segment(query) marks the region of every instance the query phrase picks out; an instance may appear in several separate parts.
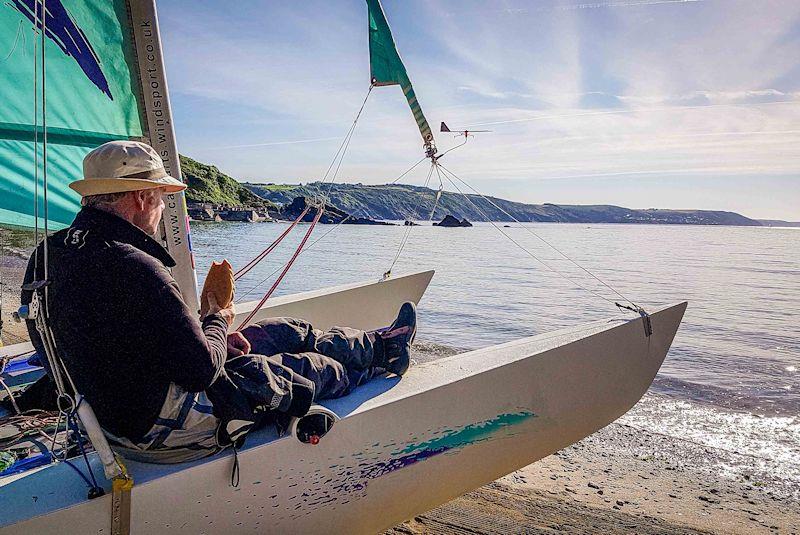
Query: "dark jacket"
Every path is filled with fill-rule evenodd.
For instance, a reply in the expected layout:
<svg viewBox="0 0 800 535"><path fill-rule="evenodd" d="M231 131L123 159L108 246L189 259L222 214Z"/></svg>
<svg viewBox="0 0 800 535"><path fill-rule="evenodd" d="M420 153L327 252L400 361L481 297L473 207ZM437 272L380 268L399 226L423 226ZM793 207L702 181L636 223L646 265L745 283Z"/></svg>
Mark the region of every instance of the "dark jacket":
<svg viewBox="0 0 800 535"><path fill-rule="evenodd" d="M225 364L227 323L218 315L210 315L200 324L195 311L190 311L168 269L176 263L161 245L134 225L107 212L85 207L79 213L70 227L52 235L48 240L49 292L48 306L51 325L59 352L79 391L91 404L101 425L113 434L138 442L155 422L171 381L191 392L204 391L218 378ZM43 278L43 249L41 244L28 264L25 282L34 280L33 267L38 256L38 281ZM33 321L28 321L28 330L38 353L45 355ZM22 292L22 304L30 303L32 292Z"/></svg>

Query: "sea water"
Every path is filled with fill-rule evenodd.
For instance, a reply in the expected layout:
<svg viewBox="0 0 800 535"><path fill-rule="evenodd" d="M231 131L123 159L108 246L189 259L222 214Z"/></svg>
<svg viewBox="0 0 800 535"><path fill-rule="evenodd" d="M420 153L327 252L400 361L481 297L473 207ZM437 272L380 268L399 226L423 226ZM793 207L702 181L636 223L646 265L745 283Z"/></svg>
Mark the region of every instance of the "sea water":
<svg viewBox="0 0 800 535"><path fill-rule="evenodd" d="M465 349L479 348L616 315L615 303L627 298L647 309L686 300L690 306L660 373L644 401L621 419L623 423L696 442L727 455L719 470L730 477L772 478L777 489L800 489L800 228L627 225L527 224L522 228L480 223L471 228L457 228L349 225L316 227L310 241L314 245L301 255L275 295L365 280L378 280L392 264L406 231L409 238L391 271L394 275L425 269L437 270L419 308L419 340ZM194 250L201 282L212 259L228 258L235 267L244 265L286 228L286 224L209 223L193 225ZM301 226L282 246L237 284L237 300L257 300L268 288L308 226Z"/></svg>

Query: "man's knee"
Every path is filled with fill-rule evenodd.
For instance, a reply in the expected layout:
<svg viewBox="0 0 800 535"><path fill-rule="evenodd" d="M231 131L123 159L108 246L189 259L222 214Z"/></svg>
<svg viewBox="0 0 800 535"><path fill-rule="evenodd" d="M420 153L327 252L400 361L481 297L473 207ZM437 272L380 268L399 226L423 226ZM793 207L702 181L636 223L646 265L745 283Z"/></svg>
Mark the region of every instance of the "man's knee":
<svg viewBox="0 0 800 535"><path fill-rule="evenodd" d="M304 351L307 345L307 340L311 332L311 326L307 322L295 318L279 317L266 319L244 329L242 333L251 345L251 352L268 356L284 353L298 353Z"/></svg>
<svg viewBox="0 0 800 535"><path fill-rule="evenodd" d="M282 365L290 369L297 374L310 380L315 384L317 391L316 399L322 399L339 396L349 391L350 377L342 364L321 354L309 352L294 354L284 353L270 357L270 360L274 359Z"/></svg>

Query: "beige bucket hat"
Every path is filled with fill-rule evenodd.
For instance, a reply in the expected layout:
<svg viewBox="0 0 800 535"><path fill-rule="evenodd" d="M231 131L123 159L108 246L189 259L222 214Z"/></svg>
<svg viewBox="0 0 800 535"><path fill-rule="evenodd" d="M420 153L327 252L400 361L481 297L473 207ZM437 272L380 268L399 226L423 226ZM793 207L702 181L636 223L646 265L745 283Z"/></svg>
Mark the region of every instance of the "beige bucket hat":
<svg viewBox="0 0 800 535"><path fill-rule="evenodd" d="M70 183L69 187L84 197L94 195L142 190L156 188L164 188L168 194L186 189L186 184L168 175L161 158L152 147L144 143L133 141L110 141L91 151L83 160L83 178Z"/></svg>

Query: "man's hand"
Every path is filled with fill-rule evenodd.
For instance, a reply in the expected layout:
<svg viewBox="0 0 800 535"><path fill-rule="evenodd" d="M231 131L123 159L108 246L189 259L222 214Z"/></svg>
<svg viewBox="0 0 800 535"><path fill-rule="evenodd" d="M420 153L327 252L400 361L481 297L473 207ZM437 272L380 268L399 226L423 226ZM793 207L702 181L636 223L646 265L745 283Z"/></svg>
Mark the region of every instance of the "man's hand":
<svg viewBox="0 0 800 535"><path fill-rule="evenodd" d="M229 333L227 337L227 347L228 355L234 357L250 353L251 349L251 345L239 330L234 332Z"/></svg>
<svg viewBox="0 0 800 535"><path fill-rule="evenodd" d="M215 295L210 291L207 296L209 308L206 314L202 319L206 316L213 314L219 314L224 319L225 319L229 326L232 325L235 318L235 314L234 307L232 303L226 308L222 308L219 304Z"/></svg>

